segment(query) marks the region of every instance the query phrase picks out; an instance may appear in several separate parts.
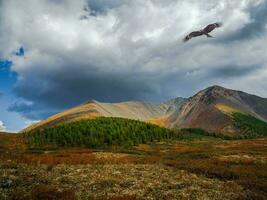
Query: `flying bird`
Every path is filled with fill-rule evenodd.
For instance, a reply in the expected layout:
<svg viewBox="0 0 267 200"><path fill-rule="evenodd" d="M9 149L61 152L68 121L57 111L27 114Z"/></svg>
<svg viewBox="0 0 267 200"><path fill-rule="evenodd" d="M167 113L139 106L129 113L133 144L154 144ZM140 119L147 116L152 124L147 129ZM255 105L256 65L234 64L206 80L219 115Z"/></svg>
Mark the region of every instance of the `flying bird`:
<svg viewBox="0 0 267 200"><path fill-rule="evenodd" d="M209 33L213 31L216 28L218 28L222 26L222 23L217 22L215 23L207 25L204 29L203 29L199 31L194 31L187 35L183 40L185 42L186 42L191 39L191 38L200 36L205 35L207 35L205 36L212 38L210 37L214 37L209 34Z"/></svg>

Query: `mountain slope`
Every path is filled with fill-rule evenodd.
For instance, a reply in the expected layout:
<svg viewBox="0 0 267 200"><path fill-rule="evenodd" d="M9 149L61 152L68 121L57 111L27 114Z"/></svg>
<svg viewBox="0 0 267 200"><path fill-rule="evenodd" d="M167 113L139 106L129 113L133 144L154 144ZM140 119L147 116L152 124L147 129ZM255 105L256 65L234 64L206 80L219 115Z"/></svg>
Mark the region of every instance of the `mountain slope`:
<svg viewBox="0 0 267 200"><path fill-rule="evenodd" d="M148 122L169 128L201 128L211 132L215 132L230 135L235 135L242 134L242 131L235 124L233 117L233 113L241 113L250 115L263 121L267 121L267 99L252 95L239 91L228 89L218 86L213 86L200 91L193 96L187 99L178 97L178 98L159 104L155 104L151 103L134 101L115 103L103 103L96 101L91 101L50 117L49 118L27 128L23 131L29 131L35 129L62 123L77 121L81 119L89 119L101 116L108 117L118 117L139 120Z"/></svg>
<svg viewBox="0 0 267 200"><path fill-rule="evenodd" d="M199 92L188 100L181 108L168 117L167 121L168 127L172 128L179 127L195 127L202 128L208 131L214 132L218 132L226 134L238 134L241 132L233 126L233 122L232 113L237 112L248 114L265 121L267 120L267 99L259 97L242 92L228 89L218 86L213 86Z"/></svg>
<svg viewBox="0 0 267 200"><path fill-rule="evenodd" d="M107 117L116 117L132 119L144 121L147 121L167 116L181 106L187 99L181 98L177 98L167 102L159 104L155 104L151 103L134 101L115 103L104 103L93 100L78 106L52 116L47 119L33 125L23 130L24 131L29 131L34 129L57 124L75 121L82 119L90 119L102 116Z"/></svg>

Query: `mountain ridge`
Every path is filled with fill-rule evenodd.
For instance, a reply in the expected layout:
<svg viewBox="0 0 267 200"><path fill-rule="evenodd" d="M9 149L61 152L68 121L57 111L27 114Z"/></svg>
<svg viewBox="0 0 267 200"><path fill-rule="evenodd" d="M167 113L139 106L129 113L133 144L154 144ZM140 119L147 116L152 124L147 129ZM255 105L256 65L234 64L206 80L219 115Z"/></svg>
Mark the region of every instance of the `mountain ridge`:
<svg viewBox="0 0 267 200"><path fill-rule="evenodd" d="M267 121L267 108L266 110L267 103L267 99L239 91L229 89L219 86L212 86L200 91L189 99L181 108L178 112L169 117L168 122L170 128L202 128L208 131L213 132L219 132L225 134L234 134L240 132L234 128L233 123L232 117L228 113L221 109L222 106L228 107L228 111L230 110L247 114L251 115L264 121Z"/></svg>
<svg viewBox="0 0 267 200"><path fill-rule="evenodd" d="M238 112L251 115L263 121L267 121L267 99L253 95L240 91L229 89L216 85L215 85L199 91L194 95L188 98L178 97L162 103L154 103L139 101L130 101L114 103L107 103L91 100L82 104L59 113L48 118L23 130L23 132L54 125L64 123L85 119L91 119L102 116L103 117L116 117L132 119L148 122L169 128L202 128L211 132L217 132L228 135L240 134L240 131L233 126L233 121L231 113Z"/></svg>

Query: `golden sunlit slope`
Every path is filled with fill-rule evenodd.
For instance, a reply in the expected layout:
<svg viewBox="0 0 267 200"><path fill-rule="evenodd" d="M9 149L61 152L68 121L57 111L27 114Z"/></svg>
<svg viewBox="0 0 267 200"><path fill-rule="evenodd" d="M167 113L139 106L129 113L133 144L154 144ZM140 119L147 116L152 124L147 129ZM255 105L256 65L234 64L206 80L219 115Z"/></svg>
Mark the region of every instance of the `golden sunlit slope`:
<svg viewBox="0 0 267 200"><path fill-rule="evenodd" d="M240 111L236 109L224 104L220 103L219 103L215 105L215 109L216 108L226 114L229 114L230 115L235 112L239 112Z"/></svg>
<svg viewBox="0 0 267 200"><path fill-rule="evenodd" d="M95 118L100 116L109 117L118 117L138 120L145 121L151 119L156 119L161 117L171 112L170 108L176 109L178 106L183 103L184 99L182 98L178 98L176 99L165 103L159 104L154 104L150 103L133 101L116 103L103 103L96 101L90 101L86 103L70 109L52 116L23 130L24 131L29 131L34 129L43 127L49 125L51 125L84 119L90 119Z"/></svg>

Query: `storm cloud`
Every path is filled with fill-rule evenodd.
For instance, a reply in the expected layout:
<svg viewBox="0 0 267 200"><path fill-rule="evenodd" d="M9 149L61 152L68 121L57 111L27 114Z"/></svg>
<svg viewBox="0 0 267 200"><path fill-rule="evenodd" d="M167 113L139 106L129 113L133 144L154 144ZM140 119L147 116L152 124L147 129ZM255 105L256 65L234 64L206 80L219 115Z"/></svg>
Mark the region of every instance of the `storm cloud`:
<svg viewBox="0 0 267 200"><path fill-rule="evenodd" d="M1 11L0 41L1 43L0 58L12 61L11 70L17 74L17 81L13 92L20 100L10 106L9 110L19 112L28 118L40 119L54 113L92 99L109 102L132 100L162 101L179 96L188 96L205 87L216 84L257 94L266 97L267 65L266 45L267 39L266 19L267 0L216 1L210 0L199 1L195 0L169 0L165 1L157 0L83 0L39 1L29 0L21 1L9 0L2 2ZM203 37L195 39L187 43L182 42L184 35L193 30L203 28L207 23L223 21L224 26L212 33L216 38L211 39ZM23 49L23 56L14 54L19 49Z"/></svg>

